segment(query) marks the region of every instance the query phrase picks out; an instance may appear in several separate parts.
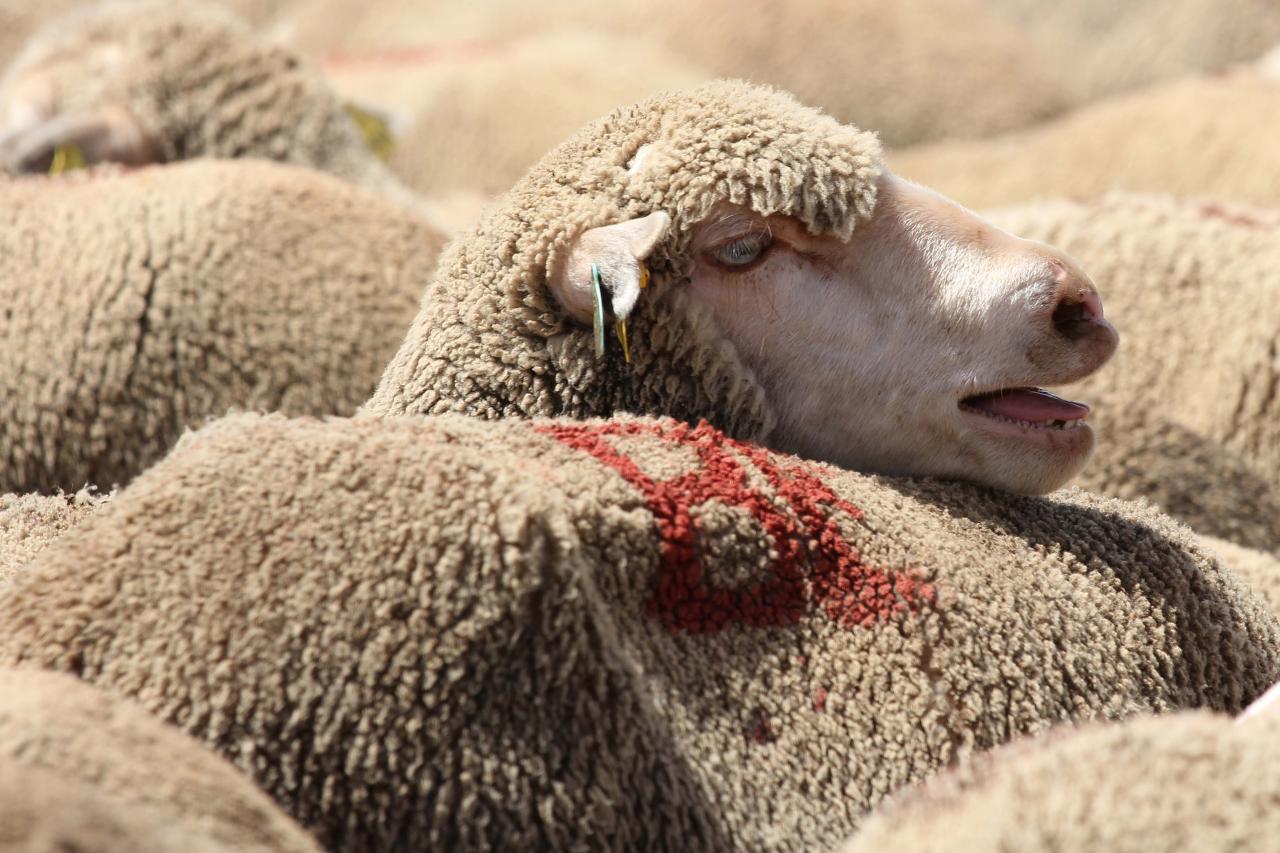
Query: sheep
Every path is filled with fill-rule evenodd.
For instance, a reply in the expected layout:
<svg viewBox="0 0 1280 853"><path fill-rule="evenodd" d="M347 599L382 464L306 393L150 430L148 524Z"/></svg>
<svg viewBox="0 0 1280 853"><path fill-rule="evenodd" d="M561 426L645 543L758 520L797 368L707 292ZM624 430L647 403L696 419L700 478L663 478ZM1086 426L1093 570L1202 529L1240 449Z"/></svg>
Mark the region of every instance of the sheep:
<svg viewBox="0 0 1280 853"><path fill-rule="evenodd" d="M866 0L810 0L781 4L760 0L707 0L694 4L674 0L594 5L598 12L573 18L613 31L650 33L667 49L718 75L740 77L786 89L831 113L837 119L875 128L887 144L902 145L939 138L987 136L1041 121L1070 107L1070 76L1063 65L1039 60L1048 46L1005 21L982 0L955 0L942 4L929 0L900 0L891 4Z"/></svg>
<svg viewBox="0 0 1280 853"><path fill-rule="evenodd" d="M1045 500L937 480L891 480L838 470L734 441L713 427L660 419L485 421L458 415L314 420L240 413L190 434L100 511L38 556L0 599L0 664L73 672L96 686L131 698L236 764L329 849L810 849L843 839L882 797L959 757L1063 720L1111 719L1197 705L1235 714L1280 677L1280 621L1199 548L1189 531L1148 508L1068 490Z"/></svg>
<svg viewBox="0 0 1280 853"><path fill-rule="evenodd" d="M126 480L161 455L184 428L236 407L314 414L348 414L366 398L412 318L444 238L407 212L327 175L263 161L194 161L126 173L0 182L0 429L0 492L75 491L90 482L105 490Z"/></svg>
<svg viewBox="0 0 1280 853"><path fill-rule="evenodd" d="M1076 96L1082 103L1189 75L1224 72L1236 64L1254 59L1280 37L1280 11L1271 0L1129 0L1121 5L1109 0L1074 0L1067 2L1036 0L995 0L995 8L1055 50L1054 58L1072 63Z"/></svg>
<svg viewBox="0 0 1280 853"><path fill-rule="evenodd" d="M99 508L111 496L96 494L87 488L74 494L45 496L33 495L0 494L0 587L37 554L58 537L81 522Z"/></svg>
<svg viewBox="0 0 1280 853"><path fill-rule="evenodd" d="M1094 725L1013 744L935 778L868 820L864 829L842 848L842 853L1018 850L1023 851L1272 850L1280 829L1280 717L1263 715L1242 724L1208 713L1187 713L1161 718L1144 718L1120 725Z"/></svg>
<svg viewBox="0 0 1280 853"><path fill-rule="evenodd" d="M336 89L360 102L376 103L410 117L392 156L390 167L411 187L436 199L447 193L470 190L493 194L506 190L551 148L589 121L615 108L662 91L698 84L709 75L642 39L615 37L581 30L522 38L492 41L467 49L429 53L417 59L392 55L354 56L324 66Z"/></svg>
<svg viewBox="0 0 1280 853"><path fill-rule="evenodd" d="M1086 106L1041 126L982 141L951 141L890 151L888 159L897 173L933 187L970 207L987 208L1042 198L1089 198L1113 190L1206 196L1243 203L1280 205L1280 152L1273 143L1280 131L1280 85L1255 74L1242 73L1225 77L1182 80Z"/></svg>
<svg viewBox="0 0 1280 853"><path fill-rule="evenodd" d="M1087 393L1095 403L1094 419L1101 436L1096 481L1093 466L1086 468L1081 482L1124 497L1126 484L1165 480L1157 494L1187 495L1197 516L1238 511L1249 519L1268 522L1264 537L1238 538L1228 525L1201 531L1270 550L1279 546L1280 430L1275 392L1280 364L1277 360L1280 308L1270 296L1276 267L1280 264L1280 214L1274 211L1138 195L1115 194L1093 203L1053 202L993 212L994 221L1019 234L1056 243L1108 285L1109 313L1130 331L1114 368L1070 387L1072 393ZM1196 496L1195 480L1211 483L1219 474L1244 487L1240 495ZM1174 458L1157 472L1128 456L1156 457L1149 447L1164 442ZM1178 436L1200 439L1204 453L1187 454L1193 448ZM1223 468L1224 454L1233 454L1236 461ZM1198 465L1204 474L1188 476Z"/></svg>
<svg viewBox="0 0 1280 853"><path fill-rule="evenodd" d="M1218 561L1242 578L1246 584L1267 602L1273 612L1280 614L1280 559L1272 552L1242 546L1232 541L1206 535L1200 537L1201 547L1216 557Z"/></svg>
<svg viewBox="0 0 1280 853"><path fill-rule="evenodd" d="M724 80L618 110L556 148L485 215L472 234L450 244L411 329L362 412L365 416L458 412L480 417L601 416L620 411L709 420L737 437L860 470L962 477L1030 494L1052 490L1078 472L1093 444L1083 406L1028 387L1072 381L1101 367L1118 341L1091 281L1068 259L1047 246L1015 239L928 191L884 171L875 138L803 106L782 92ZM614 319L630 324L628 350L614 336ZM593 299L610 327L593 333ZM653 271L653 284L641 294L643 265ZM600 299L593 298L593 265L601 277Z"/></svg>
<svg viewBox="0 0 1280 853"><path fill-rule="evenodd" d="M120 700L65 674L5 669L0 672L0 851L60 850L251 851L258 853L319 853L320 848L243 775L195 741L149 716L131 702Z"/></svg>
<svg viewBox="0 0 1280 853"><path fill-rule="evenodd" d="M291 51L257 38L242 22L219 8L196 4L124 0L90 7L52 21L34 37L0 82L0 165L17 174L45 171L57 146L75 143L89 163L114 162L137 165L205 157L271 159L330 172L409 209L443 232L455 225L442 217L430 200L419 196L397 179L367 145L351 115L320 75Z"/></svg>

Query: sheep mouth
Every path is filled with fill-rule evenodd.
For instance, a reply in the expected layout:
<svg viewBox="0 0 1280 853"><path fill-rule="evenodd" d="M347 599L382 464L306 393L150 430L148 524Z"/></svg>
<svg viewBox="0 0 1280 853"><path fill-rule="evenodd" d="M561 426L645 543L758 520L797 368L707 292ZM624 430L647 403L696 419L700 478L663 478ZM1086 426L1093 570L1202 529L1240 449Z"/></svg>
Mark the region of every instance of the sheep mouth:
<svg viewBox="0 0 1280 853"><path fill-rule="evenodd" d="M1016 387L969 396L960 400L958 406L962 411L980 416L1024 430L1067 431L1086 427L1085 421L1090 411L1087 405L1065 399L1040 388L1032 387Z"/></svg>

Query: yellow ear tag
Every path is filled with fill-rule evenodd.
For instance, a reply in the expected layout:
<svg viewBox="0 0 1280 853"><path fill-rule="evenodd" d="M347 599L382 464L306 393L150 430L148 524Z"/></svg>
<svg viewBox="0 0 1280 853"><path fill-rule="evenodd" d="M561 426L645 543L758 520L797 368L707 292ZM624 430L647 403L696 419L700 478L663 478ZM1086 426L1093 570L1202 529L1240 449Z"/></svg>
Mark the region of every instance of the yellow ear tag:
<svg viewBox="0 0 1280 853"><path fill-rule="evenodd" d="M641 263L640 266L640 273L639 286L640 290L646 289L648 285L650 275L646 264Z"/></svg>
<svg viewBox="0 0 1280 853"><path fill-rule="evenodd" d="M66 142L55 147L51 163L48 172L49 176L57 176L73 170L85 168L86 162L81 149L74 143Z"/></svg>
<svg viewBox="0 0 1280 853"><path fill-rule="evenodd" d="M384 161L389 160L394 150L396 142L387 120L351 102L345 102L344 109L353 120L360 131L366 145L378 158Z"/></svg>
<svg viewBox="0 0 1280 853"><path fill-rule="evenodd" d="M620 342L623 352L625 364L631 364L627 334L627 325L625 319L619 319L615 325L615 330Z"/></svg>

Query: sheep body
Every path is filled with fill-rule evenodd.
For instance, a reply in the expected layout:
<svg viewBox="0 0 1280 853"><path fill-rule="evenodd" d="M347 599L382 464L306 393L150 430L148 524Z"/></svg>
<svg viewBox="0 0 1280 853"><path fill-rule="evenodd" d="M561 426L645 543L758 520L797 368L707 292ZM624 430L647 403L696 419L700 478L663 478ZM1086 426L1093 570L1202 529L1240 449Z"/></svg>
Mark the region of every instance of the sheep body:
<svg viewBox="0 0 1280 853"><path fill-rule="evenodd" d="M1275 395L1280 367L1277 355L1280 306L1270 297L1276 265L1280 264L1280 218L1274 211L1233 208L1216 203L1116 194L1093 203L1054 202L1009 209L992 214L997 223L1023 236L1053 243L1077 258L1105 288L1108 314L1127 335L1112 368L1071 387L1071 392L1095 403L1100 433L1097 469L1111 480L1094 484L1086 467L1084 484L1105 486L1111 493L1123 487L1124 457L1161 434L1172 448L1180 443L1171 430L1202 437L1218 447L1206 459L1227 451L1240 460L1230 467L1251 472L1268 491L1247 490L1263 500L1257 513L1270 514L1280 482L1280 405ZM1242 543L1272 548L1280 539L1280 530L1272 523L1269 541L1247 540ZM1233 512L1229 505L1210 507L1208 512ZM1230 535L1229 529L1203 529L1203 533ZM1240 511L1249 511L1242 493ZM1195 334L1187 335L1188 323L1194 323Z"/></svg>
<svg viewBox="0 0 1280 853"><path fill-rule="evenodd" d="M315 843L235 769L181 732L150 717L132 703L111 696L64 674L0 669L0 850L243 850L258 853L319 853Z"/></svg>
<svg viewBox="0 0 1280 853"><path fill-rule="evenodd" d="M1088 198L1113 190L1194 195L1265 205L1280 203L1280 152L1272 142L1280 133L1280 84L1245 73L1224 77L1182 80L1091 104L1040 126L981 141L947 141L891 151L887 159L897 173L930 186L971 207L983 208L1055 197Z"/></svg>
<svg viewBox="0 0 1280 853"><path fill-rule="evenodd" d="M0 601L0 663L74 671L190 732L233 761L331 849L586 846L700 849L808 849L841 840L882 797L959 756L1059 722L1197 706L1237 712L1280 675L1280 624L1178 526L1151 510L1069 491L1052 500L1020 498L957 483L876 479L737 444L716 430L663 420L487 422L461 416L313 421L237 414L193 433L92 518L41 554Z"/></svg>
<svg viewBox="0 0 1280 853"><path fill-rule="evenodd" d="M1274 804L1280 793L1280 718L1264 716L1241 725L1220 716L1199 713L1136 720L1118 725L1095 725L1016 743L938 777L868 821L864 830L842 849L843 853L1018 850L1022 851L1269 850L1280 833L1280 814Z"/></svg>
<svg viewBox="0 0 1280 853"><path fill-rule="evenodd" d="M442 238L408 213L326 175L266 162L199 161L120 174L62 180L30 179L0 183L0 305L0 341L0 491L77 490L87 482L106 488L121 483L163 453L183 429L235 406L306 414L349 413L368 393L415 312L423 280L429 280Z"/></svg>

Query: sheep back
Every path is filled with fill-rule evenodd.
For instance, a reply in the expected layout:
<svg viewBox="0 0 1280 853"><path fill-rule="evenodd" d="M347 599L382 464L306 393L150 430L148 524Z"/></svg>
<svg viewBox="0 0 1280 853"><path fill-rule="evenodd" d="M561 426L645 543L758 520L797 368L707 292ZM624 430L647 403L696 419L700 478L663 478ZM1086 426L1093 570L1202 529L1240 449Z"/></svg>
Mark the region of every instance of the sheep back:
<svg viewBox="0 0 1280 853"><path fill-rule="evenodd" d="M84 489L72 495L0 494L0 587L38 553L64 533L85 519L109 498Z"/></svg>
<svg viewBox="0 0 1280 853"><path fill-rule="evenodd" d="M841 853L1019 850L1029 853L1070 850L1266 850L1280 837L1280 811L1274 806L1280 794L1280 719L1264 716L1241 724L1214 714L1188 713L1162 718L1142 718L1122 724L1086 726L1012 744L953 771L942 774L873 817Z"/></svg>
<svg viewBox="0 0 1280 853"><path fill-rule="evenodd" d="M258 853L320 853L314 842L239 772L198 743L127 702L61 673L0 669L0 850L169 851L243 850Z"/></svg>
<svg viewBox="0 0 1280 853"><path fill-rule="evenodd" d="M736 442L710 426L642 419L487 422L458 416L317 421L238 414L192 434L91 519L41 554L0 601L0 662L64 670L135 700L230 758L331 849L603 846L654 849L798 849L837 843L886 795L967 754L1058 723L1196 706L1236 712L1280 676L1280 627L1268 610L1194 543L1190 532L1147 508L1069 490L1050 499L1016 497L959 483L883 479L834 469Z"/></svg>
<svg viewBox="0 0 1280 853"><path fill-rule="evenodd" d="M106 488L126 480L162 454L184 428L237 407L305 414L349 413L366 398L413 316L443 239L408 214L335 179L293 167L263 162L199 161L126 173L61 179L28 179L0 183L0 341L0 491L74 491L89 482Z"/></svg>

